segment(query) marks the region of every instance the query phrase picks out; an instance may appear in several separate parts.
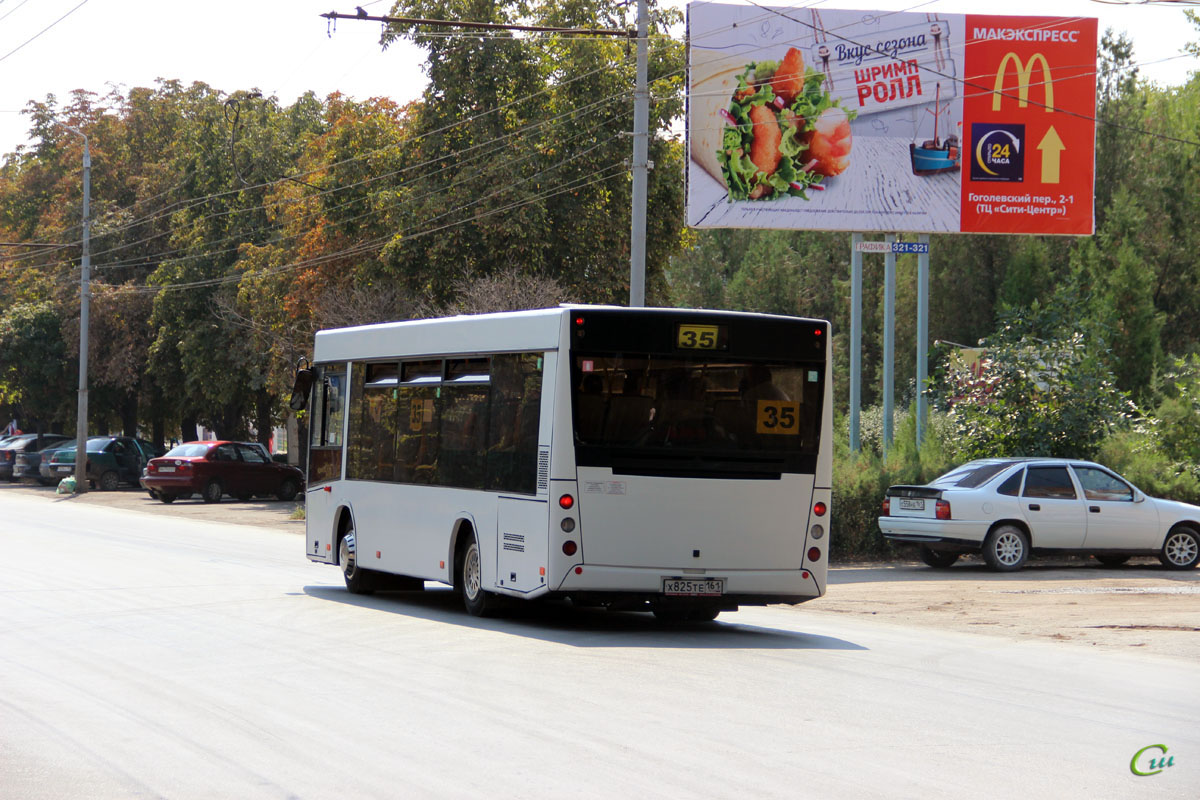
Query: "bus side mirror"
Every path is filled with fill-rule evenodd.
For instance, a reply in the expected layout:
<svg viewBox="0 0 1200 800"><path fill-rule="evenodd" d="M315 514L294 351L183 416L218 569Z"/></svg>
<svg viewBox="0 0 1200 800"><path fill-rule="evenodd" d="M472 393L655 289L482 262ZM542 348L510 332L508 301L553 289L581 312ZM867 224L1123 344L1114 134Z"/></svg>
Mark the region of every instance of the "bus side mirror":
<svg viewBox="0 0 1200 800"><path fill-rule="evenodd" d="M302 368L298 365L296 372L292 391L289 401L289 407L296 412L306 409L314 377L314 370L308 364L307 360L302 357L301 361L306 365Z"/></svg>

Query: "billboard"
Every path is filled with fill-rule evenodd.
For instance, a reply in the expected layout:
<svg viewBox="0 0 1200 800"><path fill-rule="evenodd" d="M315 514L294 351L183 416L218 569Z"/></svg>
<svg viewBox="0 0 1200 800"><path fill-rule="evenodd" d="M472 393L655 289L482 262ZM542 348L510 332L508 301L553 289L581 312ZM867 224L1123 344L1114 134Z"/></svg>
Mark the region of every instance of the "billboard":
<svg viewBox="0 0 1200 800"><path fill-rule="evenodd" d="M935 233L957 232L1089 235L1094 231L1093 201L1097 27L1096 19L839 10L694 3L688 6L687 219L689 226Z"/></svg>

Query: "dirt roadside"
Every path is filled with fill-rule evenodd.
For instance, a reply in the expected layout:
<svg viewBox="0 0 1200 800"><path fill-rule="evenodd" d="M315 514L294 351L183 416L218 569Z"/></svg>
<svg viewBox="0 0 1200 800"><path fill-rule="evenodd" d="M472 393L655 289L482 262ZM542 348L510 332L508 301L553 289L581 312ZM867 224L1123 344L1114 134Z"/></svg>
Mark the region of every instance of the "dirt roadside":
<svg viewBox="0 0 1200 800"><path fill-rule="evenodd" d="M966 559L947 570L935 570L922 564L862 565L832 568L827 596L800 607L810 613L863 616L900 625L964 631L1024 640L1051 641L1184 659L1200 664L1200 571L1168 571L1154 558L1136 558L1120 568L1104 568L1092 559L1042 558L1031 561L1019 573L992 573L980 560Z"/></svg>
<svg viewBox="0 0 1200 800"><path fill-rule="evenodd" d="M827 595L796 608L804 613L859 616L899 625L971 632L1014 639L1058 642L1200 662L1200 570L1179 572L1165 569L1153 558L1137 558L1120 568L1105 568L1090 559L1052 558L1034 560L1017 574L1000 574L989 571L979 559L965 558L949 570L935 570L917 563L843 565L832 567ZM12 493L55 501L117 508L176 519L189 518L304 534L304 521L290 518L300 503L265 500L238 502L229 497L217 504L205 504L196 497L168 505L152 499L143 491L90 492L76 497L56 495L52 489L34 485L0 482L0 500Z"/></svg>

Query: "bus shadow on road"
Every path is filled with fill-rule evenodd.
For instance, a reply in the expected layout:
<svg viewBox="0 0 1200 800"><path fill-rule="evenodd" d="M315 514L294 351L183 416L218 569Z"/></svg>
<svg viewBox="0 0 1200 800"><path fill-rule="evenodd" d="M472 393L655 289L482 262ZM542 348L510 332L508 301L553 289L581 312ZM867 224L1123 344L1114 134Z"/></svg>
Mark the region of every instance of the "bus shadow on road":
<svg viewBox="0 0 1200 800"><path fill-rule="evenodd" d="M565 602L535 602L513 601L493 617L479 618L467 614L457 593L449 587L428 588L422 592L382 592L368 596L351 594L338 586L304 586L304 593L311 597L391 614L585 648L628 647L691 649L760 649L867 650L863 645L834 637L736 622L736 614L728 612L715 622L679 624L662 623L650 613L609 611L601 609L574 607Z"/></svg>

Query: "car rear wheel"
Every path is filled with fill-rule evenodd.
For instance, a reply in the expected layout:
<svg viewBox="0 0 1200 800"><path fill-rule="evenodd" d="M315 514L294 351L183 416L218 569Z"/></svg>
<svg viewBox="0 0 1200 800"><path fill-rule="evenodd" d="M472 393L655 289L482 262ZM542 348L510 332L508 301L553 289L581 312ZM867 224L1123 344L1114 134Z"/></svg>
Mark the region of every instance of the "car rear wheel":
<svg viewBox="0 0 1200 800"><path fill-rule="evenodd" d="M960 557L961 553L934 550L926 546L921 546L919 552L920 560L927 565L934 568L947 568L953 565Z"/></svg>
<svg viewBox="0 0 1200 800"><path fill-rule="evenodd" d="M101 476L99 482L99 487L101 491L114 491L119 487L120 481L117 471L111 470L107 470Z"/></svg>
<svg viewBox="0 0 1200 800"><path fill-rule="evenodd" d="M281 484L276 496L282 501L289 501L295 498L299 490L298 482L292 478L287 478Z"/></svg>
<svg viewBox="0 0 1200 800"><path fill-rule="evenodd" d="M1195 568L1200 561L1200 535L1188 528L1176 528L1168 534L1159 557L1161 562L1169 569L1184 570Z"/></svg>
<svg viewBox="0 0 1200 800"><path fill-rule="evenodd" d="M985 540L982 550L985 561L993 570L1005 572L1020 570L1028 557L1030 547L1028 538L1022 530L1013 525L1001 525L992 531Z"/></svg>
<svg viewBox="0 0 1200 800"><path fill-rule="evenodd" d="M176 496L168 494L163 493L159 493L158 498L162 503L167 504L173 503L176 500Z"/></svg>
<svg viewBox="0 0 1200 800"><path fill-rule="evenodd" d="M1130 559L1131 555L1109 554L1095 554L1096 560L1102 565L1106 567L1116 567L1125 563Z"/></svg>
<svg viewBox="0 0 1200 800"><path fill-rule="evenodd" d="M212 479L205 485L202 496L205 503L215 503L220 501L224 493L223 487L220 481L216 479Z"/></svg>

